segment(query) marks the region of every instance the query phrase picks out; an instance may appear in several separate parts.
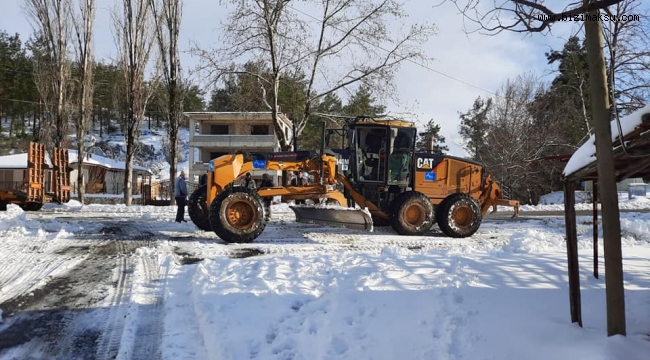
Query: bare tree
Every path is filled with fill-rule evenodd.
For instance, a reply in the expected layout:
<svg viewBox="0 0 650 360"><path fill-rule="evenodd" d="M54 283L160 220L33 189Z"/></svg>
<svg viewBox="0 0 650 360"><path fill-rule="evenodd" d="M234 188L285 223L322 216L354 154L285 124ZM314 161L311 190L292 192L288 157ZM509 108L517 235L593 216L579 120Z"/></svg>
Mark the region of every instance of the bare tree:
<svg viewBox="0 0 650 360"><path fill-rule="evenodd" d="M166 123L169 143L170 179L175 179L178 163L179 141L178 137L182 119L183 99L180 59L178 47L179 34L182 15L182 0L149 0L155 22L155 30L159 53L158 62L161 68L163 84L166 91L162 99L164 103L160 108ZM174 192L175 181L170 181L171 191ZM172 197L172 206L176 198Z"/></svg>
<svg viewBox="0 0 650 360"><path fill-rule="evenodd" d="M478 24L479 28L493 34L508 31L530 33L547 31L553 22L568 19L584 22L585 38L589 68L590 94L594 124L596 150L598 161L598 178L602 209L604 246L605 250L607 317L608 335L626 334L626 326L619 211L610 123L611 116L609 108L608 88L606 76L607 71L603 51L603 34L600 10L619 3L625 0L586 0L570 3L561 11L553 11L541 0L493 0L493 5L486 14L481 14L477 5L487 0L452 0L466 18Z"/></svg>
<svg viewBox="0 0 650 360"><path fill-rule="evenodd" d="M525 161L537 151L544 147L544 143L547 139L531 129L534 125L534 120L528 110L528 106L532 101L538 89L539 85L534 75L528 74L506 81L501 90L497 92L493 105L487 115L487 122L489 126L486 138L487 146L483 154L484 160L488 162L488 171L494 175L502 185L505 195L509 198L514 198L514 191L521 187L526 187L523 183L528 176L529 163Z"/></svg>
<svg viewBox="0 0 650 360"><path fill-rule="evenodd" d="M44 123L41 129L40 139L45 142L49 150L54 146L59 147L64 145L66 138L70 115L69 103L71 63L69 53L69 47L71 28L71 20L69 12L70 6L70 0L25 0L25 6L38 40L38 44L43 52L36 57L36 84L46 109Z"/></svg>
<svg viewBox="0 0 650 360"><path fill-rule="evenodd" d="M153 19L151 9L146 1L138 0L121 0L121 11L117 10L113 13L113 21L120 59L119 63L122 67L125 78L125 95L126 99L125 110L124 134L126 142L126 169L124 181L124 201L127 206L132 205L132 191L133 163L136 150L136 143L140 135L140 126L145 114L146 107L154 89L145 79L147 66L149 62L151 50L153 43Z"/></svg>
<svg viewBox="0 0 650 360"><path fill-rule="evenodd" d="M71 9L73 16L73 20L76 43L76 48L78 68L79 73L78 78L79 87L77 92L78 96L78 100L77 104L78 112L76 118L76 128L78 163L78 174L77 181L79 202L84 203L84 186L82 168L83 160L85 156L85 134L92 116L93 100L93 68L94 64L93 51L93 27L95 15L95 0L80 0L78 11Z"/></svg>
<svg viewBox="0 0 650 360"><path fill-rule="evenodd" d="M294 120L297 128L296 136L301 133L309 120L314 102L329 94L352 87L362 81L387 95L394 94L391 81L400 64L410 60L426 60L418 46L433 33L433 27L426 25L414 25L402 34L392 30L400 28L398 23L404 14L401 3L394 0L337 0L307 1L307 6L299 1L285 0L231 0L236 9L229 16L225 30L227 46L213 53L202 51L201 55L218 75L228 71L224 64L251 57L270 63L271 77L265 77L260 74L252 74L258 77L262 95L273 115L276 133L283 149L291 145L281 128L277 118L279 82L282 74L294 72L307 74L305 100L302 116ZM316 11L318 15L311 15L301 9Z"/></svg>
<svg viewBox="0 0 650 360"><path fill-rule="evenodd" d="M644 106L650 99L650 48L650 23L648 11L643 11L641 0L626 0L603 10L608 16L608 20L603 27L607 58L609 63L608 70L608 77L610 84L610 97L612 92L616 100L617 109L624 115L632 112Z"/></svg>
<svg viewBox="0 0 650 360"><path fill-rule="evenodd" d="M540 123L547 119L538 117L533 106L537 95L544 92L544 86L533 73L525 73L513 79L508 79L497 92L494 99L490 98L484 111L479 112L482 102L476 103L472 108L476 110L463 115L463 128L460 132L469 144L481 148L471 152L484 163L488 172L494 176L502 187L506 198L516 198L532 202L538 197L537 190L548 178L541 173L535 162L553 148L561 144L560 137L561 133L556 121Z"/></svg>
<svg viewBox="0 0 650 360"><path fill-rule="evenodd" d="M484 31L490 34L496 34L506 31L522 33L541 33L549 31L553 23L568 21L582 22L586 20L588 13L609 7L625 0L587 0L570 2L560 10L552 10L544 0L448 0L455 4L466 20L479 26L474 31ZM493 3L487 6L487 11L483 14L481 6L487 3ZM562 8L561 2L554 2L557 8Z"/></svg>

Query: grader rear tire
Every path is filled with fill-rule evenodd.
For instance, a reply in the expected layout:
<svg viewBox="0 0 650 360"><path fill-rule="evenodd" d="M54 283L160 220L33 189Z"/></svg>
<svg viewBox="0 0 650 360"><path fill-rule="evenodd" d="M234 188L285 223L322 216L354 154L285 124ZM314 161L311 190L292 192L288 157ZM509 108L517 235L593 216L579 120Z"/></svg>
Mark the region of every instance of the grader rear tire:
<svg viewBox="0 0 650 360"><path fill-rule="evenodd" d="M438 224L441 230L448 236L455 238L462 238L472 236L478 229L482 221L482 216L480 207L476 200L466 194L458 193L445 198L438 207L436 214Z"/></svg>
<svg viewBox="0 0 650 360"><path fill-rule="evenodd" d="M212 231L209 219L209 209L206 203L207 193L207 186L203 185L198 188L190 195L188 205L188 213L193 223L200 229L204 231Z"/></svg>
<svg viewBox="0 0 650 360"><path fill-rule="evenodd" d="M395 231L402 235L422 235L429 232L435 221L434 210L433 205L428 197L421 193L413 191L409 191L402 194L396 199L390 215L391 225Z"/></svg>
<svg viewBox="0 0 650 360"><path fill-rule="evenodd" d="M258 237L263 231L266 225L266 212L264 208L263 201L254 189L250 189L245 187L232 187L227 189L217 196L211 205L209 215L209 220L212 230L223 240L228 243L247 243L252 241Z"/></svg>

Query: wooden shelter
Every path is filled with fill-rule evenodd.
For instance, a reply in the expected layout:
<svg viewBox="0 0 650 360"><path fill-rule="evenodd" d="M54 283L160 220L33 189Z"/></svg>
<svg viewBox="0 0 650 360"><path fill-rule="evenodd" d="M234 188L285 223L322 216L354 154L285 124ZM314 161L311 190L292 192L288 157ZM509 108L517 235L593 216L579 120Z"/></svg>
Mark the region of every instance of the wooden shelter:
<svg viewBox="0 0 650 360"><path fill-rule="evenodd" d="M579 273L577 233L575 202L575 193L576 185L583 181L593 181L593 254L594 277L598 278L598 164L595 153L594 137L592 136L581 148L577 150L569 160L564 171L564 197L569 285L571 318L573 323L577 322L582 327ZM619 135L619 125L616 120L611 121L613 154L616 172L615 174L617 183L632 177L642 178L646 181L650 180L650 105L621 119L622 141Z"/></svg>

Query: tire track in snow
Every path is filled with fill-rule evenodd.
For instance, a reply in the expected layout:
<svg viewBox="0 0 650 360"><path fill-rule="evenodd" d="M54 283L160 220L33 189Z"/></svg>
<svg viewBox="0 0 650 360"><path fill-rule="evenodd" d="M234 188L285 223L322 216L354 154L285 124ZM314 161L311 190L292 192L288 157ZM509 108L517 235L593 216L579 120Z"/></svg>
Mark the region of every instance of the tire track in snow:
<svg viewBox="0 0 650 360"><path fill-rule="evenodd" d="M121 341L131 293L133 266L131 258L126 256L118 259L117 270L117 278L115 290L109 303L109 310L105 317L105 324L102 330L102 333L98 340L96 359L101 360L115 359L119 353Z"/></svg>
<svg viewBox="0 0 650 360"><path fill-rule="evenodd" d="M139 256L140 266L136 267L136 271L141 269L143 273L141 281L137 281L136 289L147 288L147 294L144 294L144 304L133 305L137 307L137 318L135 330L135 337L132 346L132 352L131 360L142 360L157 359L161 358L161 347L163 332L163 322L164 318L163 303L163 294L165 286L165 279L161 276L161 272L158 263L158 255L143 255Z"/></svg>
<svg viewBox="0 0 650 360"><path fill-rule="evenodd" d="M26 243L22 240L9 239L7 243L12 244L0 254L0 261L3 265L0 269L0 304L9 301L13 298L44 285L47 281L64 274L70 269L76 266L86 258L89 244L81 244L72 248L80 251L68 251L71 247L61 247L61 243L55 242L54 246L50 241L39 237Z"/></svg>
<svg viewBox="0 0 650 360"><path fill-rule="evenodd" d="M165 315L162 325L165 331L163 335L167 359L200 360L209 359L204 340L214 342L214 332L204 330L197 311L197 300L200 296L195 296L196 286L192 281L198 266L186 266L186 259L181 255L177 255L175 247L168 247L171 256L165 259L167 263L165 277L166 283L163 290Z"/></svg>
<svg viewBox="0 0 650 360"><path fill-rule="evenodd" d="M119 275L116 286L115 292L108 306L109 310L105 320L105 326L98 343L97 354L97 360L108 359L148 360L161 358L164 314L163 307L164 301L163 294L166 280L159 266L158 255L155 251L151 251L152 243L148 242L137 242L140 246L129 244L136 252L120 259L118 270Z"/></svg>
<svg viewBox="0 0 650 360"><path fill-rule="evenodd" d="M93 253L102 250L104 243L92 250L85 246L74 246L67 248L59 248L53 253L40 255L46 256L56 254L62 257L72 254L76 256L85 251L84 260L62 275L48 279L43 285L27 293L20 294L11 300L0 305L3 309L15 311L15 315L7 317L0 335L0 348L20 359L28 357L32 354L41 354L44 358L67 359L87 358L95 353L95 343L100 331L89 324L96 324L95 314L101 310L90 307L107 296L102 291L104 282L109 279L104 275L114 267L106 262L104 256L97 257Z"/></svg>

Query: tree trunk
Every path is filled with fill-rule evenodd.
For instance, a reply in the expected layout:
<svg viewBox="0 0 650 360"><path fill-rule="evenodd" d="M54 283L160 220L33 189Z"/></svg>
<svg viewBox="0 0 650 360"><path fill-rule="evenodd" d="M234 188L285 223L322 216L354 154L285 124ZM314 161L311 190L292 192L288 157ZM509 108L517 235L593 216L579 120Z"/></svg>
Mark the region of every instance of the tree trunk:
<svg viewBox="0 0 650 360"><path fill-rule="evenodd" d="M124 200L126 206L132 206L132 181L134 154L134 146L133 141L127 141L127 148L125 164L124 192Z"/></svg>
<svg viewBox="0 0 650 360"><path fill-rule="evenodd" d="M99 129L99 135L101 139L103 135L103 125L102 118L103 120L102 113L102 107L100 106L98 111Z"/></svg>
<svg viewBox="0 0 650 360"><path fill-rule="evenodd" d="M594 121L594 125L598 171L598 179L602 209L606 288L607 318L607 330L608 336L626 334L625 308L623 278L618 197L613 156L612 137L610 125L610 117L605 62L602 50L603 45L602 24L598 21L584 21L590 80L590 89ZM597 10L586 13L587 16L595 17L599 15ZM590 0L584 0L586 4Z"/></svg>

